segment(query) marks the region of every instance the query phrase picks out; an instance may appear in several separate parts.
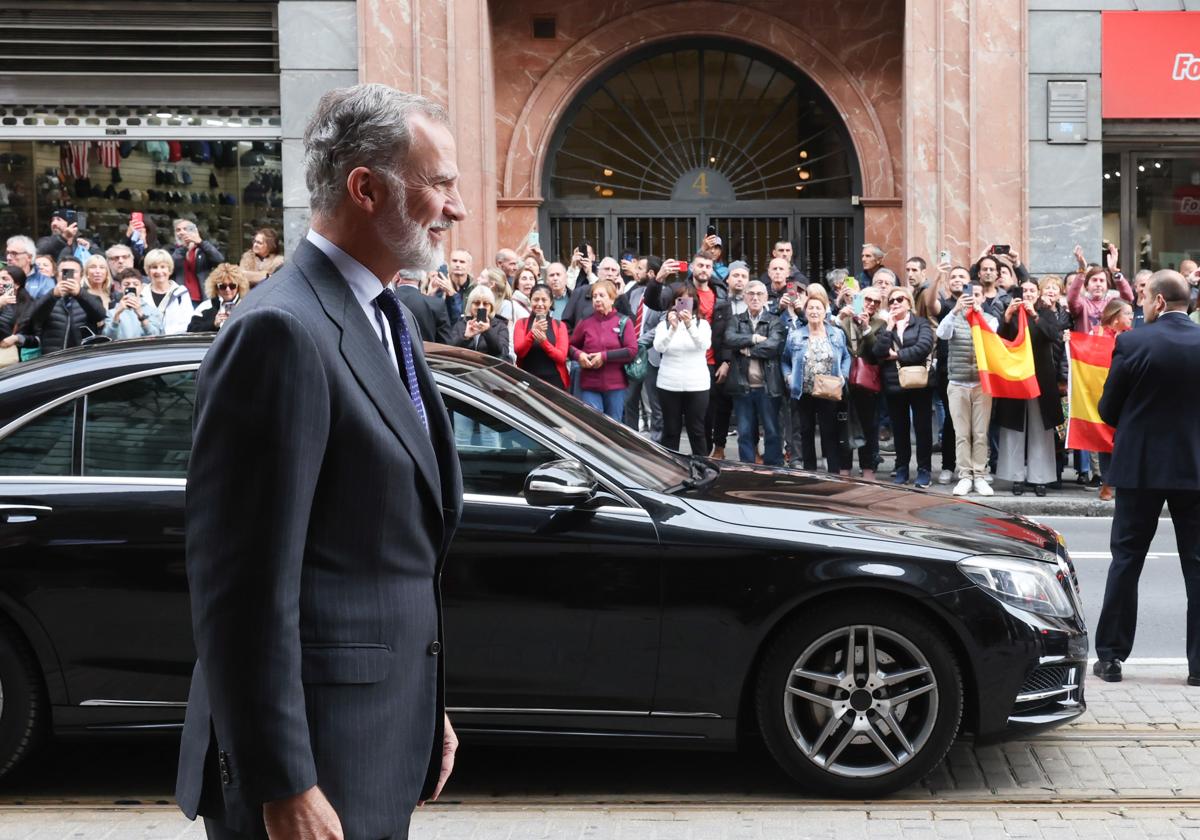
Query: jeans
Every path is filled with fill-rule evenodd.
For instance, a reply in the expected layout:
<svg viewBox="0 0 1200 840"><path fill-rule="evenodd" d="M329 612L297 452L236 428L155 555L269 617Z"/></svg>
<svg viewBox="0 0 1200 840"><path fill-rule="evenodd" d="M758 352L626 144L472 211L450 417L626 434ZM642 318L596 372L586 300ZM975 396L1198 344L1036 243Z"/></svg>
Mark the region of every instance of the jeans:
<svg viewBox="0 0 1200 840"><path fill-rule="evenodd" d="M915 424L918 470L931 471L932 433L932 390L927 387L916 389L903 389L895 393L887 393L886 399L892 423L894 445L896 455L895 470L908 469L912 455L912 449L910 439L911 423Z"/></svg>
<svg viewBox="0 0 1200 840"><path fill-rule="evenodd" d="M709 391L688 391L682 392L659 389L659 400L662 411L663 425L661 444L668 449L679 451L681 432L686 425L689 443L692 453L698 455L707 455L705 435L705 417L709 402Z"/></svg>
<svg viewBox="0 0 1200 840"><path fill-rule="evenodd" d="M734 397L733 402L737 417L739 459L747 463L755 463L757 431L760 422L764 430L764 443L763 462L768 465L779 466L783 464L783 460L779 424L779 410L781 398L769 396L765 387L752 388L747 394Z"/></svg>
<svg viewBox="0 0 1200 840"><path fill-rule="evenodd" d="M581 400L587 405L603 413L610 418L618 422L622 421L624 406L625 389L600 392L585 390L581 392Z"/></svg>

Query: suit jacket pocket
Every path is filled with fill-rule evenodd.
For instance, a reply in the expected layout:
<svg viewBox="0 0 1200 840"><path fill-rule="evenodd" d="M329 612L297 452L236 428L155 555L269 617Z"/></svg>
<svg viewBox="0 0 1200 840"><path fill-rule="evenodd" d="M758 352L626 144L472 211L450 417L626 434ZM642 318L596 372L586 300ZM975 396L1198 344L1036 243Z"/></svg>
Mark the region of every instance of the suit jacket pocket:
<svg viewBox="0 0 1200 840"><path fill-rule="evenodd" d="M369 684L383 681L390 671L392 655L390 647L380 644L325 644L316 643L302 645L302 682L309 684Z"/></svg>

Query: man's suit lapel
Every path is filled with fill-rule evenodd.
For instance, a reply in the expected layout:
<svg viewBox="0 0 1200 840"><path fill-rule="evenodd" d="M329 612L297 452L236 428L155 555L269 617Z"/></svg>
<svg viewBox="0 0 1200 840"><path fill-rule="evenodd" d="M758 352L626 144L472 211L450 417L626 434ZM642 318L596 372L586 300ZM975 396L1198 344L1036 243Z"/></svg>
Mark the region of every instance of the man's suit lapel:
<svg viewBox="0 0 1200 840"><path fill-rule="evenodd" d="M405 387L382 344L347 284L335 267L318 248L305 239L299 246L294 260L316 293L323 309L341 330L339 348L356 380L376 406L388 426L409 453L440 505L442 496L440 475L431 442L410 399L404 391ZM422 394L437 393L427 390L422 381Z"/></svg>

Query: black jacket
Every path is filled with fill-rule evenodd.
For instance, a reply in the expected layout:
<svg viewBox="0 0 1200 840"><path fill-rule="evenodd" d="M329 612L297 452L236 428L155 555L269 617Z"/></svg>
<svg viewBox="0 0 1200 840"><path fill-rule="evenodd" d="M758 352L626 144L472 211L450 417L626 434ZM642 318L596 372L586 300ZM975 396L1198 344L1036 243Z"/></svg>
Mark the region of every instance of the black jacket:
<svg viewBox="0 0 1200 840"><path fill-rule="evenodd" d="M1062 331L1057 312L1037 307L1037 319L1028 318L1028 331L1032 344L1035 372L1040 391L1038 398L1044 429L1053 429L1063 422L1064 418L1058 385L1059 381L1058 354L1062 353ZM1025 429L1026 406L1024 400L999 398L993 401L996 422L1005 428L1021 431ZM1019 328L1015 313L1013 322L1005 322L1002 317L997 332L1001 337L1010 340L1016 337Z"/></svg>
<svg viewBox="0 0 1200 840"><path fill-rule="evenodd" d="M652 309L660 311L666 311L672 307L678 290L689 282L679 278L663 285L655 279L647 281L645 294L643 300L646 307ZM724 282L714 276L708 282L715 294L714 312L716 305L728 298L728 289Z"/></svg>
<svg viewBox="0 0 1200 840"><path fill-rule="evenodd" d="M573 331L576 324L591 316L594 312L591 296L591 284L578 284L571 292L561 320ZM614 309L618 312L629 317L634 317L634 313L630 305L627 294L619 294L614 304Z"/></svg>
<svg viewBox="0 0 1200 840"><path fill-rule="evenodd" d="M422 340L449 345L452 333L452 327L443 301L423 294L414 285L396 285L396 294L416 319L418 329Z"/></svg>
<svg viewBox="0 0 1200 840"><path fill-rule="evenodd" d="M425 428L373 326L333 264L311 243L303 239L286 265L238 307L213 341L197 376L194 451L219 457L194 457L189 467L186 512L186 565L197 654L181 743L176 799L189 818L199 813L240 832L261 833L263 802L292 796L318 783L335 806L347 837L385 837L405 829L416 799L430 793L442 751L444 657L440 655L441 624L440 569L462 512L462 487L452 427L419 341L411 345L429 429Z"/></svg>
<svg viewBox="0 0 1200 840"><path fill-rule="evenodd" d="M466 337L466 323L473 318L473 313L468 313L459 318L452 327L448 344L469 349L509 361L511 348L510 343L510 333L508 321L501 316L493 316L491 328L471 338Z"/></svg>
<svg viewBox="0 0 1200 840"><path fill-rule="evenodd" d="M726 330L734 319L732 298L715 301L711 325L712 333L712 348L715 360L718 365L722 363L731 361L731 354L725 343Z"/></svg>
<svg viewBox="0 0 1200 840"><path fill-rule="evenodd" d="M82 340L98 333L106 315L103 303L99 298L82 289L76 297L56 297L49 293L37 301L29 318L30 328L44 354L57 350L79 345Z"/></svg>
<svg viewBox="0 0 1200 840"><path fill-rule="evenodd" d="M1200 328L1183 313L1166 313L1150 324L1119 334L1099 408L1101 418L1116 429L1111 465L1106 482L1119 489L1149 489L1200 492L1200 404L1189 394L1195 382L1200 382Z"/></svg>
<svg viewBox="0 0 1200 840"><path fill-rule="evenodd" d="M206 279L213 268L225 261L225 257L211 240L203 239L197 248L195 269L202 295ZM176 246L171 253L174 264L174 280L181 285L186 285L184 280L186 255L188 250L186 246Z"/></svg>
<svg viewBox="0 0 1200 840"><path fill-rule="evenodd" d="M871 361L877 362L880 367L884 392L890 394L896 394L904 390L900 387L898 366L908 366L923 365L929 357L934 345L935 334L929 320L910 312L908 325L904 331L902 340L898 342L894 330L880 329L876 332L874 344L871 348ZM898 359L894 360L886 358L893 347L897 349ZM929 386L935 385L935 377L931 374L929 378Z"/></svg>
<svg viewBox="0 0 1200 840"><path fill-rule="evenodd" d="M723 336L722 343L730 355L730 369L725 384L726 392L731 396L740 396L749 392L749 371L751 358L760 360L763 368L764 387L769 397L781 397L783 393L781 357L788 332L782 320L764 309L754 330L748 311L731 318ZM766 340L756 344L752 341L755 334L765 336ZM742 354L741 349L750 349L749 355Z"/></svg>

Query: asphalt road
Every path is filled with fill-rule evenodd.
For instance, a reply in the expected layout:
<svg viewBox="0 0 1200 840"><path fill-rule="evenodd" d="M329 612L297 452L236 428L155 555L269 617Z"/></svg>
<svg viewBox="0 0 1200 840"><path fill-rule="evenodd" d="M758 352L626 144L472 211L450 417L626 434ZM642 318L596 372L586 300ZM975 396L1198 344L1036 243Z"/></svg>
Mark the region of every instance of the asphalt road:
<svg viewBox="0 0 1200 840"><path fill-rule="evenodd" d="M1184 662L1186 602L1174 531L1169 519L1161 519L1144 568L1139 588L1138 630L1131 660L1166 659ZM1068 548L1076 565L1094 654L1095 630L1103 598L1110 557L1109 542L1112 519L1097 517L1038 517L1039 521L1057 530L1065 536Z"/></svg>

